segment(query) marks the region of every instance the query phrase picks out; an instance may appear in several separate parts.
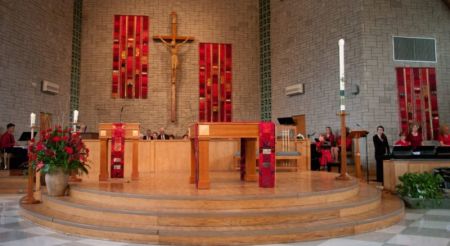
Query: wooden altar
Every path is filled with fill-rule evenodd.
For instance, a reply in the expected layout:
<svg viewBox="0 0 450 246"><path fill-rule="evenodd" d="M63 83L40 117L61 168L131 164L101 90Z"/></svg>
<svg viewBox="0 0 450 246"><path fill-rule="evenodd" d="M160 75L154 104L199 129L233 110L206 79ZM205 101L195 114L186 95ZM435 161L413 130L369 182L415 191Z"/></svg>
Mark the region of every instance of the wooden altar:
<svg viewBox="0 0 450 246"><path fill-rule="evenodd" d="M99 177L99 181L105 181L109 179L109 169L110 165L108 165L109 154L108 147L112 135L113 125L112 123L100 123L99 126L100 152L100 162ZM133 180L139 180L138 161L138 157L139 153L138 149L139 133L139 123L125 123L125 140L131 140L132 149L131 178Z"/></svg>
<svg viewBox="0 0 450 246"><path fill-rule="evenodd" d="M244 181L257 181L255 162L256 160L256 142L259 135L259 123L255 122L249 123L211 123L201 122L190 127L191 151L191 168L190 183L198 182L197 185L198 189L210 189L209 166L209 144L211 139L221 139L234 138L241 139L241 146L245 146L246 149L245 154L245 172ZM196 163L196 151L198 155L198 170ZM196 150L196 141L198 138L198 149Z"/></svg>

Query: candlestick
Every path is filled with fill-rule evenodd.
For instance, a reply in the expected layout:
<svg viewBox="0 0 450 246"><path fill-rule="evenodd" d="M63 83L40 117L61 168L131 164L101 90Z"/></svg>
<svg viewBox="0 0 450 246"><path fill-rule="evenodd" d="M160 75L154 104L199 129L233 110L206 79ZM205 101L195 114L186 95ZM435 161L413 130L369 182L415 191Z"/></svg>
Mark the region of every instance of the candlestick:
<svg viewBox="0 0 450 246"><path fill-rule="evenodd" d="M344 46L345 42L344 39L340 39L338 43L339 47L339 71L340 91L340 109L341 111L345 111L345 73L344 68L345 70L344 57Z"/></svg>
<svg viewBox="0 0 450 246"><path fill-rule="evenodd" d="M77 123L78 119L79 111L78 110L74 110L73 113L73 122L76 123Z"/></svg>
<svg viewBox="0 0 450 246"><path fill-rule="evenodd" d="M31 113L30 116L30 125L31 127L35 126L36 120L36 114L35 113Z"/></svg>

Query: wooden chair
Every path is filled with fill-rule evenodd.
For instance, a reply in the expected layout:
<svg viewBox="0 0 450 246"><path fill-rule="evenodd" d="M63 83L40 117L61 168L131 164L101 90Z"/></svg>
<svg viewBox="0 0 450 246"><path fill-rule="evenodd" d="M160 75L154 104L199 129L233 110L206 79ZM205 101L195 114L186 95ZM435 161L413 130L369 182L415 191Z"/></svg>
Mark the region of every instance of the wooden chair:
<svg viewBox="0 0 450 246"><path fill-rule="evenodd" d="M307 139L303 140L299 140L296 138L297 134L295 126L278 126L276 130L276 166L277 170L292 171L303 171L310 170L310 141ZM236 151L233 157L234 160L232 170L239 170L240 166L240 160L241 158L240 151ZM259 158L259 152L256 156L257 165Z"/></svg>
<svg viewBox="0 0 450 246"><path fill-rule="evenodd" d="M276 129L276 140L277 138L275 149L275 159L277 163L277 170L289 170L297 171L299 170L301 154L299 150L299 144L297 140L297 130L295 126L291 126L279 125Z"/></svg>

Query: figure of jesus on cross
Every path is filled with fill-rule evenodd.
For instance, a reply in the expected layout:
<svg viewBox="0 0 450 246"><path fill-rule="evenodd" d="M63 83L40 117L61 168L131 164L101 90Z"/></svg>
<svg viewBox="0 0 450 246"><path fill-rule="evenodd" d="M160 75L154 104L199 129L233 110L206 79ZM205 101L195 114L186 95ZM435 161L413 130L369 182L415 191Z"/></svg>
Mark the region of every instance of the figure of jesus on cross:
<svg viewBox="0 0 450 246"><path fill-rule="evenodd" d="M195 39L193 37L185 36L177 36L177 17L176 12L171 12L172 22L171 21L172 28L172 34L169 36L160 35L152 37L156 41L160 41L170 50L171 54L171 121L174 122L176 121L176 76L179 62L178 59L178 48L182 45L190 41L192 41Z"/></svg>

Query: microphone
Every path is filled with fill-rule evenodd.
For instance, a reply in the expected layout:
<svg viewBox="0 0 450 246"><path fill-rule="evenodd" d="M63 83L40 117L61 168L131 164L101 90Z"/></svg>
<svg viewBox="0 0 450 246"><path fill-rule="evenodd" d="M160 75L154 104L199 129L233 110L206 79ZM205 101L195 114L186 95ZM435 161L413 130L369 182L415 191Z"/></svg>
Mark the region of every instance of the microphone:
<svg viewBox="0 0 450 246"><path fill-rule="evenodd" d="M120 121L118 122L122 122L122 113L124 109L124 106L122 106L120 112Z"/></svg>
<svg viewBox="0 0 450 246"><path fill-rule="evenodd" d="M315 135L317 133L315 132L314 132L310 134L307 134L308 139L309 138Z"/></svg>
<svg viewBox="0 0 450 246"><path fill-rule="evenodd" d="M361 127L361 125L357 123L356 124L357 127Z"/></svg>

